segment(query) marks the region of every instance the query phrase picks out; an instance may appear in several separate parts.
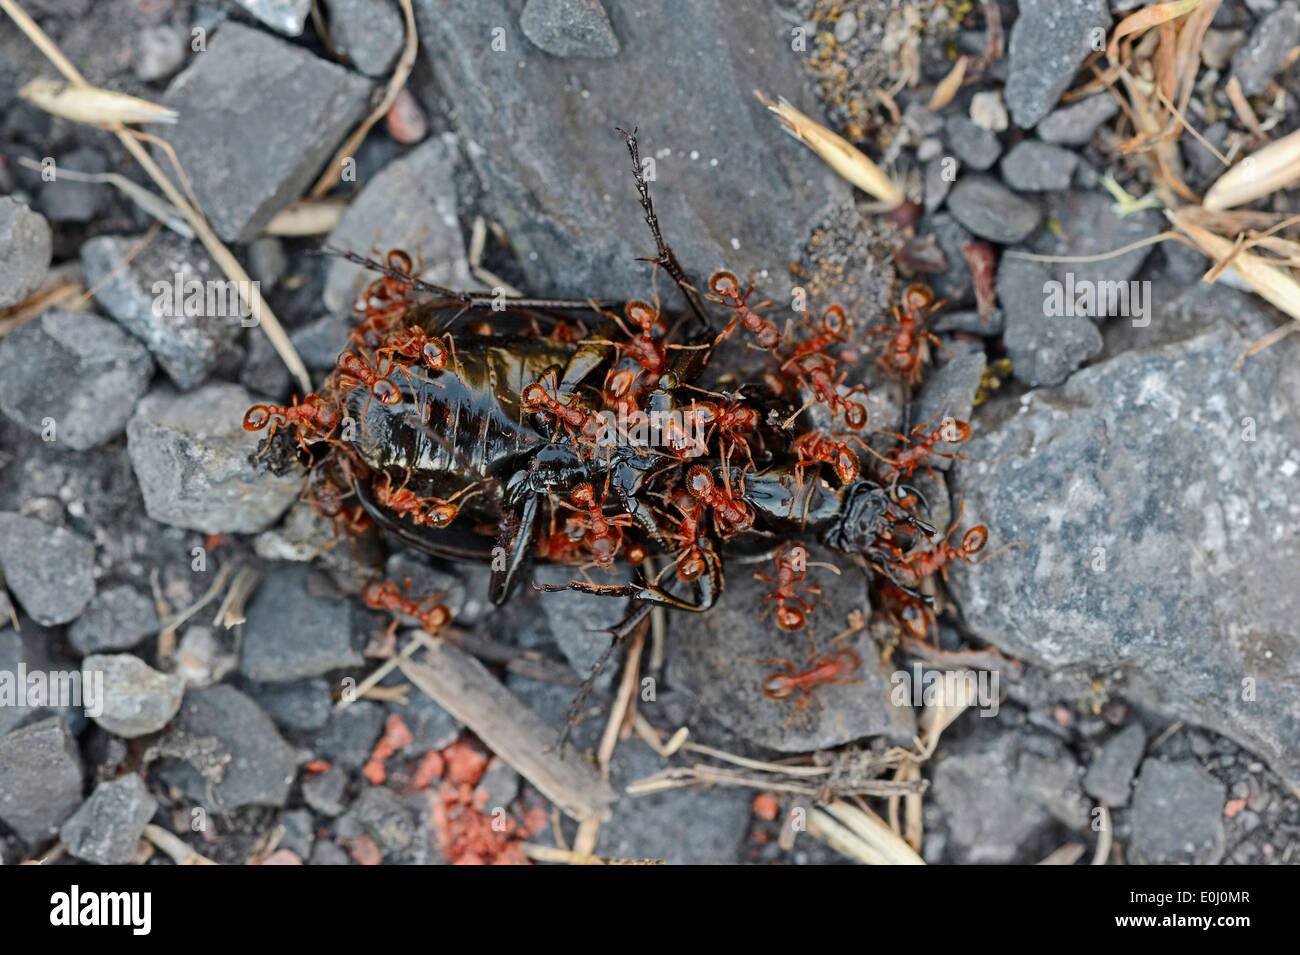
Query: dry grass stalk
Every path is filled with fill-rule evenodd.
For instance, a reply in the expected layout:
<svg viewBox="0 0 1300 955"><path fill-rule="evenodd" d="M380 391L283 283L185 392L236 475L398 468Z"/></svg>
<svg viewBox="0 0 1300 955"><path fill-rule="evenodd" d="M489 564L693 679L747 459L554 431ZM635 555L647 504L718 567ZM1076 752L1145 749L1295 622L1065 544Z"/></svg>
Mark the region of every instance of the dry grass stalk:
<svg viewBox="0 0 1300 955"><path fill-rule="evenodd" d="M298 199L272 217L263 231L265 235L281 237L306 237L328 234L338 225L347 206L347 201L336 199Z"/></svg>
<svg viewBox="0 0 1300 955"><path fill-rule="evenodd" d="M629 860L600 856L531 843L524 843L521 847L526 856L535 861L557 863L572 865L663 865L665 861L653 859Z"/></svg>
<svg viewBox="0 0 1300 955"><path fill-rule="evenodd" d="M777 103L772 101L755 89L754 95L775 114L786 131L817 154L841 177L881 201L890 210L902 204L904 197L887 175L867 156L845 139L796 109L782 97Z"/></svg>
<svg viewBox="0 0 1300 955"><path fill-rule="evenodd" d="M809 831L848 856L869 865L925 865L919 855L882 820L870 810L856 806L844 800L837 800L820 809L815 809L808 813Z"/></svg>
<svg viewBox="0 0 1300 955"><path fill-rule="evenodd" d="M88 85L48 78L38 78L27 83L19 91L20 97L50 114L75 122L93 125L116 125L146 123L175 124L179 115L169 108L132 96Z"/></svg>
<svg viewBox="0 0 1300 955"><path fill-rule="evenodd" d="M1300 129L1251 154L1224 173L1211 187L1206 194L1203 203L1205 209L1214 212L1245 204L1286 188L1300 179Z"/></svg>

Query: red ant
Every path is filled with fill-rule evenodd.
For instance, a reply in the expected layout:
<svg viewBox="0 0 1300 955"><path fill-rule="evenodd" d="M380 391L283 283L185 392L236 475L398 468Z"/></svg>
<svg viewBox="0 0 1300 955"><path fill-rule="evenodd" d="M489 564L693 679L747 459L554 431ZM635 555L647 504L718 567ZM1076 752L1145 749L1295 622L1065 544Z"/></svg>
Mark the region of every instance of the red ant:
<svg viewBox="0 0 1300 955"><path fill-rule="evenodd" d="M389 337L384 346L376 352L376 357L399 355L411 360L423 359L426 365L434 371L442 371L447 367L449 356L454 363L454 346L450 332L439 338L431 338L421 327L413 326L401 330L396 334Z"/></svg>
<svg viewBox="0 0 1300 955"><path fill-rule="evenodd" d="M360 308L367 316L352 334L353 341L359 344L376 344L382 341L394 321L400 319L412 304L412 300L408 297L414 285L414 278L405 281L396 275L413 277L415 266L410 256L401 250L393 249L388 254L385 262L394 275L385 275L370 284L360 302Z"/></svg>
<svg viewBox="0 0 1300 955"><path fill-rule="evenodd" d="M313 480L306 488L306 493L317 513L333 521L335 540L340 527L351 536L360 537L367 533L371 526L370 517L359 503L350 508L344 504L345 500L354 495L352 490L344 491L328 478Z"/></svg>
<svg viewBox="0 0 1300 955"><path fill-rule="evenodd" d="M776 325L758 315L755 309L771 305L769 300L752 307L746 301L753 290L753 284L742 295L736 274L724 270L714 273L708 282L713 294L709 298L722 303L736 313L715 341L720 341L729 336L738 322L754 334L758 347L765 350L773 351L781 345L782 336Z"/></svg>
<svg viewBox="0 0 1300 955"><path fill-rule="evenodd" d="M403 484L397 488L393 488L388 474L384 473L374 485L373 490L376 501L399 515L409 514L415 524L432 526L438 529L446 528L455 520L464 501L459 505L455 502L462 497L467 500L483 491L476 485L467 486L446 499L438 498L421 498Z"/></svg>
<svg viewBox="0 0 1300 955"><path fill-rule="evenodd" d="M277 428L292 423L301 428L311 429L322 435L328 435L339 423L340 415L337 407L319 395L313 393L307 395L300 405L294 395L292 406L284 406L260 404L252 406L243 417L243 428L247 431L259 431L269 426L268 439L273 436Z"/></svg>
<svg viewBox="0 0 1300 955"><path fill-rule="evenodd" d="M631 341L626 344L601 340L597 343L610 345L625 352L645 372L641 384L642 390L649 390L656 385L667 363L667 348L653 335L659 320L659 308L642 300L632 300L627 303L624 310L627 320L641 329L641 335L635 335L618 315L601 309L600 312L613 320Z"/></svg>
<svg viewBox="0 0 1300 955"><path fill-rule="evenodd" d="M719 488L708 468L702 465L695 465L688 470L686 489L700 503L711 510L718 533L725 536L746 530L753 524L754 516L748 504L737 498L730 487L729 478L724 487Z"/></svg>
<svg viewBox="0 0 1300 955"><path fill-rule="evenodd" d="M689 413L690 419L697 427L707 427L708 431L705 437L705 444L712 440L714 433L720 433L720 445L725 457L737 448L743 449L750 466L754 467L752 453L745 435L752 434L761 424L761 416L758 410L733 399L721 404L710 402L701 402L693 405Z"/></svg>
<svg viewBox="0 0 1300 955"><path fill-rule="evenodd" d="M585 514L585 525L584 542L591 553L595 564L604 569L611 568L622 544L622 527L631 526L631 517L626 515L610 518L604 514L604 501L596 502L593 484L585 483L576 487L571 494L572 505Z"/></svg>
<svg viewBox="0 0 1300 955"><path fill-rule="evenodd" d="M345 388L364 386L369 390L370 396L389 406L397 404L401 401L401 392L389 379L387 375L382 375L368 365L362 358L350 351L342 351L337 360L337 367L344 375L340 383Z"/></svg>
<svg viewBox="0 0 1300 955"><path fill-rule="evenodd" d="M857 683L861 681L846 678L845 675L857 669L861 664L860 656L854 650L846 648L815 661L810 668L800 672L788 661L780 659L769 659L762 662L780 666L787 672L770 674L762 685L762 692L768 698L774 700L786 700L798 690L802 695L799 704L803 704L811 692L811 688L818 684Z"/></svg>
<svg viewBox="0 0 1300 955"><path fill-rule="evenodd" d="M812 612L812 608L798 595L799 591L818 595L822 592L819 586L804 584L808 562L808 551L803 545L795 543L777 553L776 561L777 575L775 579L756 572L754 578L775 585L773 591L764 597L764 607L768 602L775 601L774 620L779 628L786 631L798 630L805 625L807 614Z"/></svg>
<svg viewBox="0 0 1300 955"><path fill-rule="evenodd" d="M842 395L839 390L847 375L847 371L841 373L837 379L832 379L836 362L823 354L812 353L801 357L794 362L794 377L801 387L812 392L813 398L786 421L787 425L814 401L826 405L833 414L843 414L846 426L853 430L860 430L866 426L868 419L868 411L865 405L850 399L856 394L867 394L867 388L860 383L852 387L847 393Z"/></svg>
<svg viewBox="0 0 1300 955"><path fill-rule="evenodd" d="M526 411L553 415L571 435L576 432L585 439L594 441L602 437L606 428L606 421L600 415L592 413L578 405L571 399L567 402L559 398L557 373L552 369L536 382L525 387L520 396L520 403ZM547 382L550 388L548 393Z"/></svg>
<svg viewBox="0 0 1300 955"><path fill-rule="evenodd" d="M960 523L964 507L964 498L959 507L958 514L942 540L930 550L917 551L906 557L886 562L887 576L906 587L917 587L922 579L940 571L946 581L947 565L957 559L972 565L978 565L1006 549L1014 547L1028 547L1024 542L1011 542L975 560L971 559L987 545L988 529L985 525L977 525L966 532L959 547L948 544L948 540Z"/></svg>
<svg viewBox="0 0 1300 955"><path fill-rule="evenodd" d="M428 635L435 638L451 621L451 612L445 605L436 603L442 595L438 594L415 603L409 599L410 579L406 578L406 597L398 588L395 582L388 580L372 580L365 585L361 594L364 604L370 608L415 618ZM399 620L394 620L390 632L398 625ZM426 609L425 604L434 604Z"/></svg>
<svg viewBox="0 0 1300 955"><path fill-rule="evenodd" d="M914 442L909 447L893 451L884 456L877 455L886 466L882 478L883 483L891 484L901 477L906 477L923 464L929 476L934 477L928 461L931 455L952 459L968 460L959 454L933 451L934 446L941 442L955 444L967 440L971 434L971 426L966 422L947 417L938 429ZM913 428L912 436L925 432L926 423ZM907 440L903 435L894 435L900 439Z"/></svg>
<svg viewBox="0 0 1300 955"><path fill-rule="evenodd" d="M915 384L921 378L922 349L927 341L941 348L940 340L932 333L919 330L918 324L944 304L934 302L933 292L924 284L914 283L903 292L903 309L895 306L893 310L897 324L897 329L887 325L870 330L869 334L889 333L893 336L886 346L885 352L878 361L883 368L902 377L909 384Z"/></svg>
<svg viewBox="0 0 1300 955"><path fill-rule="evenodd" d="M821 323L821 332L797 344L792 354L781 366L783 372L806 355L824 353L825 349L835 342L846 343L846 335L849 325L844 309L837 304L829 307L824 314Z"/></svg>
<svg viewBox="0 0 1300 955"><path fill-rule="evenodd" d="M698 579L707 569L708 563L701 545L708 542L703 536L702 519L704 506L687 489L679 488L672 495L670 501L682 514L678 522L678 533L672 536L682 544L682 551L674 562L677 578L688 583Z"/></svg>
<svg viewBox="0 0 1300 955"><path fill-rule="evenodd" d="M833 466L841 483L847 485L856 480L860 473L860 460L849 448L846 441L838 441L821 431L814 430L800 435L791 446L791 451L797 455L795 466L800 468L817 463L827 463ZM859 439L850 436L850 440L863 444Z"/></svg>
<svg viewBox="0 0 1300 955"><path fill-rule="evenodd" d="M888 580L884 580L877 591L876 598L882 612L897 622L905 633L919 640L924 640L927 636L934 619L934 612L924 601L913 596Z"/></svg>

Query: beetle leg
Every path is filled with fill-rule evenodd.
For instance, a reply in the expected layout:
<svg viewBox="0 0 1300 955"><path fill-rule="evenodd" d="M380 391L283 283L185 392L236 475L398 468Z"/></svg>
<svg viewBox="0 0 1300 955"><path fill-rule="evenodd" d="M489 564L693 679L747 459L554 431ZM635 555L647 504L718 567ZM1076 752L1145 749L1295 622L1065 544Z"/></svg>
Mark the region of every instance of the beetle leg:
<svg viewBox="0 0 1300 955"><path fill-rule="evenodd" d="M491 603L501 605L513 590L521 573L531 557L534 533L538 508L538 495L533 494L523 498L519 506L503 515L502 527L493 551L493 568L489 591ZM500 560L503 551L505 556L504 565Z"/></svg>
<svg viewBox="0 0 1300 955"><path fill-rule="evenodd" d="M652 608L650 604L640 603L635 606L625 618L613 627L606 630L611 636L610 644L592 666L567 712L565 725L558 742L558 752L562 759L571 730L577 723L582 709L590 695L599 676L615 651L624 644L627 640L648 617Z"/></svg>

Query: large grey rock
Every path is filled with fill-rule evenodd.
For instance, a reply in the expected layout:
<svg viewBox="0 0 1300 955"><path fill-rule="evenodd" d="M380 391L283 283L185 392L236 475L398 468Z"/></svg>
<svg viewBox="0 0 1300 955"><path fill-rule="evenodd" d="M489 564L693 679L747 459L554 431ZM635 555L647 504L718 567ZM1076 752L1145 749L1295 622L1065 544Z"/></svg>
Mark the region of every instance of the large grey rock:
<svg viewBox="0 0 1300 955"><path fill-rule="evenodd" d="M1133 722L1105 742L1094 755L1084 779L1084 785L1089 794L1106 802L1111 808L1127 806L1129 800L1131 783L1146 747L1146 734L1140 722Z"/></svg>
<svg viewBox="0 0 1300 955"><path fill-rule="evenodd" d="M329 685L322 677L285 684L274 684L263 687L248 687L249 691L256 701L281 728L292 730L317 730L323 728L328 721L333 708Z"/></svg>
<svg viewBox="0 0 1300 955"><path fill-rule="evenodd" d="M1013 121L1022 128L1031 128L1046 116L1071 84L1080 66L1093 50L1101 49L1112 21L1106 0L1021 0L1018 17L1011 29L1008 47L1009 71L1004 96Z"/></svg>
<svg viewBox="0 0 1300 955"><path fill-rule="evenodd" d="M49 225L43 217L12 197L0 197L0 309L7 308L25 299L43 280L50 264L52 245L52 235Z"/></svg>
<svg viewBox="0 0 1300 955"><path fill-rule="evenodd" d="M129 456L143 494L146 511L156 521L211 533L253 533L269 527L293 502L301 490L302 475L295 469L280 477L260 469L249 460L256 450L261 435L243 430L242 417L259 400L237 385L216 384L182 395L159 389L141 400L127 428Z"/></svg>
<svg viewBox="0 0 1300 955"><path fill-rule="evenodd" d="M138 398L145 392L153 372L153 362L147 349L116 325L92 314L55 308L0 339L0 408L6 416L35 434L44 432L47 419L53 420L55 443L62 443L75 450L84 450L104 443L122 432Z"/></svg>
<svg viewBox="0 0 1300 955"><path fill-rule="evenodd" d="M367 253L373 248L385 251L398 247L423 260L425 268L420 274L424 280L457 289L468 288L472 281L457 217L454 175L457 152L456 136L447 134L428 141L387 166L364 186L327 239L328 246ZM347 311L361 287L377 275L342 259L332 259L329 265L323 297L324 304L333 312ZM331 366L339 350L332 343Z"/></svg>
<svg viewBox="0 0 1300 955"><path fill-rule="evenodd" d="M1226 787L1194 762L1171 762L1159 759L1148 759L1143 764L1135 789L1129 819L1133 835L1127 851L1130 864L1159 864L1182 863L1215 864L1222 859L1225 841L1223 811L1226 795Z"/></svg>
<svg viewBox="0 0 1300 955"><path fill-rule="evenodd" d="M786 700L772 700L762 694L762 682L781 667L761 662L769 658L787 659L799 671L808 669L809 632L785 633L771 620L770 605L764 614L764 598L771 586L753 578L755 569L772 577L773 563L751 569L747 567L729 573L721 600L708 614L684 614L674 622L668 672L669 684L698 696L701 706L729 729L748 740L784 752L799 752L839 745L862 737L883 735L900 744L912 738L916 729L912 707L891 704L889 676L881 667L876 645L865 629L832 646L829 639L845 629L846 618L853 609L866 607L865 578L849 565L841 577L810 567L808 578L824 588L808 621L820 656L845 647L857 651L862 665L845 676L858 682L818 685L800 705L800 693ZM831 561L833 557L812 546L809 561Z"/></svg>
<svg viewBox="0 0 1300 955"><path fill-rule="evenodd" d="M146 825L157 809L157 801L148 791L138 775L129 774L116 780L100 783L89 798L61 827L60 837L72 855L87 862L104 865L124 865L129 862Z"/></svg>
<svg viewBox="0 0 1300 955"><path fill-rule="evenodd" d="M270 718L248 697L228 685L218 685L188 692L175 725L177 731L191 737L215 737L222 753L229 756L220 779L209 788L203 776L188 763L166 767L165 778L192 799L211 807L213 798L221 808L232 809L247 805L281 806L285 803L296 769L294 751L280 736Z"/></svg>
<svg viewBox="0 0 1300 955"><path fill-rule="evenodd" d="M252 240L277 211L300 196L367 109L370 81L263 32L227 21L210 41L208 51L196 58L169 86L163 102L181 115L168 136L194 188L199 204L220 236L227 241Z"/></svg>
<svg viewBox="0 0 1300 955"><path fill-rule="evenodd" d="M94 595L94 544L88 539L72 531L13 513L0 511L0 570L11 593L28 615L41 624L51 626L73 620L83 611Z"/></svg>
<svg viewBox="0 0 1300 955"><path fill-rule="evenodd" d="M56 715L76 733L84 723L83 704L88 702L80 682L79 661L62 653L59 631L42 627L31 620L21 620L21 631L8 629L0 633L0 737L23 725Z"/></svg>
<svg viewBox="0 0 1300 955"><path fill-rule="evenodd" d="M83 685L102 685L102 712L96 713L93 708L87 707L87 714L107 731L129 739L159 731L170 721L180 707L185 687L181 677L156 671L137 656L122 654L95 654L85 657L82 663Z"/></svg>
<svg viewBox="0 0 1300 955"><path fill-rule="evenodd" d="M724 265L742 275L754 270L759 292L788 300L787 265L800 259L806 225L849 205L849 188L816 157L787 138L751 91L786 95L796 106L815 115L818 109L798 57L789 55L789 26L770 4L756 0L705 0L697 3L608 9L623 51L613 59L561 59L536 49L517 25L515 4L494 0L469 5L416 0L423 49L437 84L428 91L456 105L452 120L484 185L484 213L503 224L525 275L527 290L537 294L633 296L645 294L650 268L634 259L655 252L632 183L630 159L613 125L639 126L643 158L654 158L653 201L667 239L696 283ZM505 52L494 51L488 25L504 25ZM776 213L799 208L799 216Z"/></svg>
<svg viewBox="0 0 1300 955"><path fill-rule="evenodd" d="M1232 59L1232 73L1240 82L1246 96L1256 96L1264 93L1275 75L1282 69L1290 52L1300 41L1300 4L1292 0L1286 0L1281 5L1259 21L1246 43L1238 49Z"/></svg>
<svg viewBox="0 0 1300 955"><path fill-rule="evenodd" d="M269 683L286 683L323 674L336 669L360 665L364 661L352 642L351 611L347 601L316 596L308 591L312 572L300 565L274 569L262 582L247 609L240 663L240 672L249 679Z"/></svg>
<svg viewBox="0 0 1300 955"><path fill-rule="evenodd" d="M404 36L404 21L398 6L385 0L326 0L325 7L328 13L330 37L336 49L349 60L358 71L369 76L381 77L388 72L403 46Z"/></svg>
<svg viewBox="0 0 1300 955"><path fill-rule="evenodd" d="M156 606L151 599L131 586L123 585L102 590L95 596L86 610L73 624L69 631L68 641L78 652L86 654L109 650L121 650L130 649L146 636L157 632L160 626Z"/></svg>
<svg viewBox="0 0 1300 955"><path fill-rule="evenodd" d="M81 803L82 770L76 742L60 719L53 717L12 732L0 739L0 819L27 843L37 843L52 837L64 821Z"/></svg>
<svg viewBox="0 0 1300 955"><path fill-rule="evenodd" d="M1300 781L1300 700L1289 690L1300 677L1295 576L1300 560L1300 526L1293 520L1300 463L1297 397L1300 385L1295 344L1281 343L1232 370L1236 357L1269 326L1249 327L1244 334L1221 322L1202 334L1162 347L1130 352L1077 373L1060 389L1037 391L979 423L965 453L982 461L958 462L954 484L967 487L965 524L985 523L990 529L990 551L1004 542L1024 541L1029 547L1006 551L977 567L955 564L948 582L972 634L1019 658L1053 669L1086 669L1113 675L1116 690L1167 715L1210 727L1266 758L1294 788Z"/></svg>
<svg viewBox="0 0 1300 955"><path fill-rule="evenodd" d="M231 299L236 291L200 246L165 230L140 249L138 236L100 236L87 241L81 248L81 261L88 285L95 290L96 301L110 317L147 346L178 388L189 390L201 381L234 352L242 321ZM207 309L210 290L214 309ZM181 307L175 307L179 290Z"/></svg>
<svg viewBox="0 0 1300 955"><path fill-rule="evenodd" d="M961 176L947 200L948 209L958 222L975 235L1003 244L1014 244L1028 237L1038 226L1041 220L1041 211L1035 203L1012 192L992 177L983 175Z"/></svg>
<svg viewBox="0 0 1300 955"><path fill-rule="evenodd" d="M531 42L539 48L558 57L584 57L599 58L616 56L619 51L619 44L600 0L526 0L520 19L520 27Z"/></svg>

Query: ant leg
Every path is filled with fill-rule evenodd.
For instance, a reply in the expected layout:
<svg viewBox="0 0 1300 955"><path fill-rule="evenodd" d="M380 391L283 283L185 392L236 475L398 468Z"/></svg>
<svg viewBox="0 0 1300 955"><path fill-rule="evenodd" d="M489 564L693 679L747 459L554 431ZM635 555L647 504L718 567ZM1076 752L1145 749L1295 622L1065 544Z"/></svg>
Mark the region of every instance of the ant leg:
<svg viewBox="0 0 1300 955"><path fill-rule="evenodd" d="M577 724L582 709L594 688L595 683L614 652L625 644L628 639L649 616L652 608L647 604L638 604L625 618L613 627L605 630L611 637L610 644L592 666L578 693L570 705L566 718L566 723L558 742L558 752L562 759L570 732Z"/></svg>

